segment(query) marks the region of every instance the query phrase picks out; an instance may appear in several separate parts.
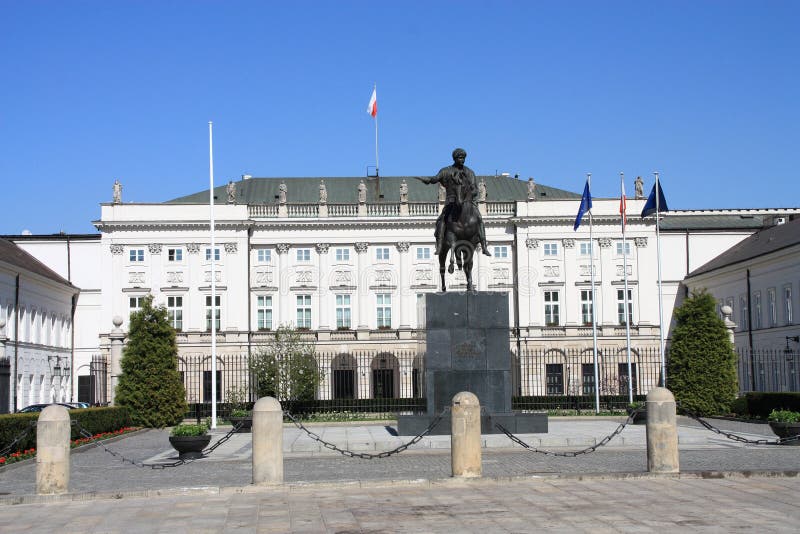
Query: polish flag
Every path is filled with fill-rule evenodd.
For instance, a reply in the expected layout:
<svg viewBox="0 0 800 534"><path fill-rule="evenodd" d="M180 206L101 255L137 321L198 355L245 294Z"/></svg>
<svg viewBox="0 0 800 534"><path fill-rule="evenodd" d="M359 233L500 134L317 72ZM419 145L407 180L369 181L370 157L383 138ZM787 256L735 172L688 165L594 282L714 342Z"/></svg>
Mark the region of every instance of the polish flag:
<svg viewBox="0 0 800 534"><path fill-rule="evenodd" d="M624 180L621 176L621 195L620 200L619 211L621 218L622 232L625 233L626 219L626 199L624 185Z"/></svg>
<svg viewBox="0 0 800 534"><path fill-rule="evenodd" d="M374 88L368 105L367 111L374 119L377 115L377 105L376 88Z"/></svg>

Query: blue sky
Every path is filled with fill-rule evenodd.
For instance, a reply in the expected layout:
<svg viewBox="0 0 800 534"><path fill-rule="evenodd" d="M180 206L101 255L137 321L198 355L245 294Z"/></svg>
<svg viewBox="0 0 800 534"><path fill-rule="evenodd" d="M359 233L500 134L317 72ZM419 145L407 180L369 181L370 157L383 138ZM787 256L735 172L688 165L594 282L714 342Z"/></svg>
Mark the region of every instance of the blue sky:
<svg viewBox="0 0 800 534"><path fill-rule="evenodd" d="M208 120L214 121L215 183L221 185L246 173L256 176L364 176L374 161L374 126L365 109L374 83L378 86L381 175L429 175L450 162L450 151L460 145L470 153L467 162L479 175L506 172L580 193L587 171L593 174L592 191L595 198L618 195L618 172L625 172L629 194L635 177L642 174L649 192L653 171L659 170L671 209L798 206L800 45L797 36L800 1L521 1L517 2L243 1L78 1L0 0L0 173L4 195L0 234L95 232L90 221L99 218L99 203L111 201L113 179L122 181L124 202L159 202L208 188Z"/></svg>

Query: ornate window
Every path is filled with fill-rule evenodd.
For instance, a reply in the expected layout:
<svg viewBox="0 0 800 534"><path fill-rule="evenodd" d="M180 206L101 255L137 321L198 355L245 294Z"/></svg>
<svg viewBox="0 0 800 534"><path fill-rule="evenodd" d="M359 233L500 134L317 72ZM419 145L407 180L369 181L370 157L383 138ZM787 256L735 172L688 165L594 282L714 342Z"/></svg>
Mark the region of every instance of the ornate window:
<svg viewBox="0 0 800 534"><path fill-rule="evenodd" d="M789 325L793 324L793 308L792 293L792 289L791 285L788 285L783 288L784 316L784 324Z"/></svg>
<svg viewBox="0 0 800 534"><path fill-rule="evenodd" d="M337 329L349 329L351 326L351 296L348 294L337 294L335 297L336 311L335 309L336 317L336 325Z"/></svg>
<svg viewBox="0 0 800 534"><path fill-rule="evenodd" d="M592 289L587 289L585 290L580 290L581 311L582 323L585 325L591 325L593 321L593 308Z"/></svg>
<svg viewBox="0 0 800 534"><path fill-rule="evenodd" d="M211 249L212 248L209 247L205 248L205 260L207 261L211 261L212 255ZM220 248L216 247L214 249L214 261L220 261Z"/></svg>
<svg viewBox="0 0 800 534"><path fill-rule="evenodd" d="M558 243L544 243L543 248L544 252L544 256L553 257L558 255Z"/></svg>
<svg viewBox="0 0 800 534"><path fill-rule="evenodd" d="M431 247L416 247L416 260L429 260L431 257Z"/></svg>
<svg viewBox="0 0 800 534"><path fill-rule="evenodd" d="M310 249L306 248L301 248L296 250L296 258L297 262L310 262Z"/></svg>
<svg viewBox="0 0 800 534"><path fill-rule="evenodd" d="M296 324L297 328L307 329L311 329L311 295L305 294L296 296L296 315L297 319Z"/></svg>
<svg viewBox="0 0 800 534"><path fill-rule="evenodd" d="M387 247L379 247L375 249L376 251L376 261L389 261L389 253L390 249Z"/></svg>
<svg viewBox="0 0 800 534"><path fill-rule="evenodd" d="M257 298L257 327L260 331L272 329L272 296L259 295Z"/></svg>
<svg viewBox="0 0 800 534"><path fill-rule="evenodd" d="M261 249L257 249L257 263L271 263L271 250L269 249L259 248Z"/></svg>
<svg viewBox="0 0 800 534"><path fill-rule="evenodd" d="M175 330L179 332L182 331L183 316L182 318L183 310L183 296L167 296L167 302L168 320Z"/></svg>
<svg viewBox="0 0 800 534"><path fill-rule="evenodd" d="M129 260L131 263L138 262L144 262L144 249L129 249Z"/></svg>
<svg viewBox="0 0 800 534"><path fill-rule="evenodd" d="M544 306L545 324L548 326L558 326L560 323L559 291L544 291L544 296L545 308Z"/></svg>
<svg viewBox="0 0 800 534"><path fill-rule="evenodd" d="M508 246L503 245L501 246L493 246L492 248L493 256L496 258L507 258L508 256Z"/></svg>
<svg viewBox="0 0 800 534"><path fill-rule="evenodd" d="M221 295L216 295L214 300L215 306L215 323L214 325L217 332L221 329ZM211 295L205 295L206 317L206 330L211 332L212 303L212 299Z"/></svg>
<svg viewBox="0 0 800 534"><path fill-rule="evenodd" d="M628 307L627 314L627 322L626 320L625 311L625 289L617 289L617 308L618 322L620 325L624 325L628 322L632 324L633 322L633 304L632 289L628 289L627 294Z"/></svg>
<svg viewBox="0 0 800 534"><path fill-rule="evenodd" d="M391 302L391 294L376 294L376 310L377 324L378 328L391 328L391 317L392 313Z"/></svg>
<svg viewBox="0 0 800 534"><path fill-rule="evenodd" d="M350 249L346 248L335 248L335 259L337 263L344 263L350 261Z"/></svg>
<svg viewBox="0 0 800 534"><path fill-rule="evenodd" d="M168 248L168 262L181 262L183 259L183 250L180 248Z"/></svg>

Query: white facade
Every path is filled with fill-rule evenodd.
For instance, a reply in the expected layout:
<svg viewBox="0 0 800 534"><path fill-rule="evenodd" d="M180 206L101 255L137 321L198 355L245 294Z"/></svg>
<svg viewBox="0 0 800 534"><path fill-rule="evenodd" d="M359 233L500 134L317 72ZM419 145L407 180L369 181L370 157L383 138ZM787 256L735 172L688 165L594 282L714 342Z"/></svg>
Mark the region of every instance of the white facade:
<svg viewBox="0 0 800 534"><path fill-rule="evenodd" d="M218 354L243 354L271 338L270 331L284 324L304 328L319 352L345 354L365 349L377 353L417 350L417 295L439 290L439 273L432 232L442 202L383 201L371 204L361 200L336 204L299 202L242 204L228 203L215 206L217 259L212 275L208 205L204 203L102 204L100 218L95 224L101 236L72 245L69 276L82 290L76 317L76 375L87 375L91 354L109 354L113 316L121 316L125 332L129 314L148 293L166 307L176 328L180 354L210 354L210 320L211 276L215 277L219 305ZM597 306L598 348L619 350L625 343L623 269L627 269L631 316L631 345L641 349L659 349L658 258L654 218L639 218L645 199L628 199L628 227L623 245L617 199L594 199L591 252L588 215L577 232L572 229L579 200L524 200L480 202L492 257L476 254L473 274L477 290L509 292L510 344L515 350L589 350L592 346L591 305ZM674 305L683 297L681 283L687 274L758 230L752 219L797 213L800 209L675 211L664 214L660 238L664 320L668 327ZM66 266L63 254L32 243L24 244L33 254L53 262L61 272ZM463 291L463 274L447 275L449 290ZM592 301L590 277L592 263L595 271L595 291ZM522 370L537 376L545 371Z"/></svg>
<svg viewBox="0 0 800 534"><path fill-rule="evenodd" d="M31 404L69 401L72 397L71 370L74 366L72 355L72 315L73 297L78 295L78 290L37 262L32 256L26 257L25 253L15 254L13 243L3 242L3 254L0 258L0 355L0 362L8 374L0 378L3 397L0 401L0 411L15 411Z"/></svg>

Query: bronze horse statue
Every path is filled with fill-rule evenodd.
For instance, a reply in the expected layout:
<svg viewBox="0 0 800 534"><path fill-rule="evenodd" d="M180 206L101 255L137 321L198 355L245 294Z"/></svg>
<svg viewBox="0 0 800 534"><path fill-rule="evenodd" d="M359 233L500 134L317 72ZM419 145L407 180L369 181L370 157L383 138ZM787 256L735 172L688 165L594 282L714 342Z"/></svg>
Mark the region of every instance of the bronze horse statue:
<svg viewBox="0 0 800 534"><path fill-rule="evenodd" d="M448 252L452 253L447 271L452 274L454 270L454 264L464 272L467 284L466 291L474 291L472 276L473 260L476 247L480 242L479 232L480 214L477 207L473 201L473 184L467 182L458 187L455 205L445 223L441 249L439 256L439 266L441 281L441 291L446 292L445 273L445 266Z"/></svg>

